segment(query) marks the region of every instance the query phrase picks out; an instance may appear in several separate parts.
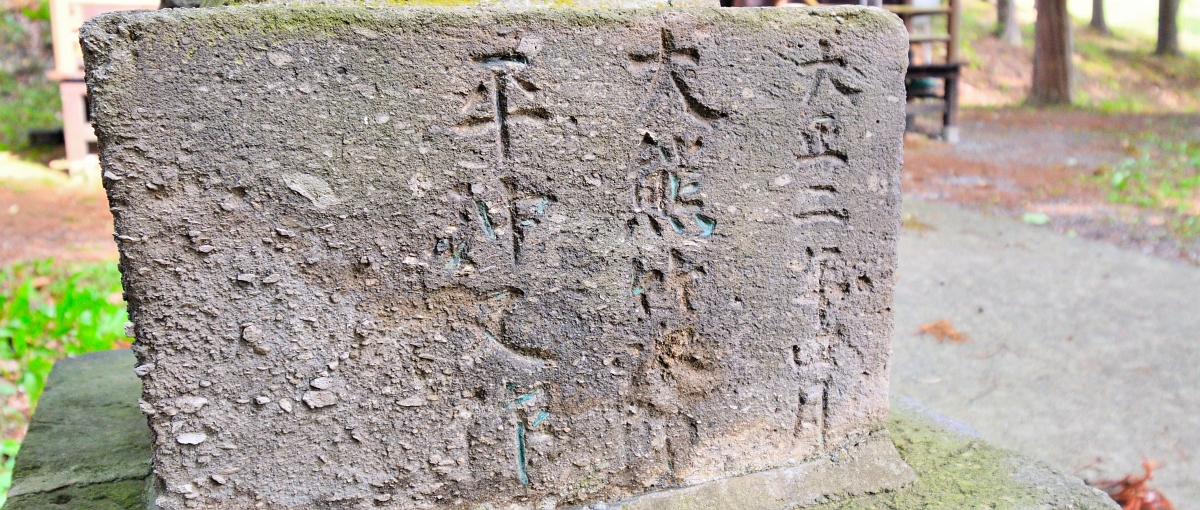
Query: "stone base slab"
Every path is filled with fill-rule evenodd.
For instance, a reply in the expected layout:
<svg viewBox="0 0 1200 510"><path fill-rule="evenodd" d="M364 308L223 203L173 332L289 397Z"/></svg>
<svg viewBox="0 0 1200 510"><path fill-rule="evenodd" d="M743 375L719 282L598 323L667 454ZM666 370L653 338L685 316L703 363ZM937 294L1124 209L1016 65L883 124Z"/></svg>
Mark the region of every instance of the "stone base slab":
<svg viewBox="0 0 1200 510"><path fill-rule="evenodd" d="M144 416L137 407L142 385L132 371L135 364L134 355L127 349L89 354L56 362L20 450L6 509L84 508L101 510L147 508L151 474L151 435Z"/></svg>
<svg viewBox="0 0 1200 510"><path fill-rule="evenodd" d="M899 455L886 428L869 436L861 442L830 455L799 465L709 482L696 486L641 495L615 504L595 504L577 510L672 510L715 509L766 510L805 507L830 498L853 496L898 489L915 481L915 474Z"/></svg>
<svg viewBox="0 0 1200 510"><path fill-rule="evenodd" d="M931 411L911 399L893 399L887 429L869 437L857 447L807 464L717 481L688 488L645 495L619 503L590 505L589 510L644 509L764 509L809 507L819 509L871 508L876 509L956 508L964 507L1114 509L1118 507L1100 492L1049 465L988 444L969 428ZM144 509L150 507L150 434L144 418L136 407L141 384L132 371L134 357L127 349L86 355L59 362L52 373L17 462L7 509ZM894 490L867 494L861 488L868 486L900 487Z"/></svg>

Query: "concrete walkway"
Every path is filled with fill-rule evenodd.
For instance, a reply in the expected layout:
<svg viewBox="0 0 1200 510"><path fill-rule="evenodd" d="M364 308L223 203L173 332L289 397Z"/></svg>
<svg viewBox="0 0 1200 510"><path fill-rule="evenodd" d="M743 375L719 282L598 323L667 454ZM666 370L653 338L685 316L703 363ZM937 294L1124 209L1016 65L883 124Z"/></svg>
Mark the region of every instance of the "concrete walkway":
<svg viewBox="0 0 1200 510"><path fill-rule="evenodd" d="M984 216L951 206L907 200L904 210L934 230L905 230L901 236L896 311L897 327L891 380L893 394L912 396L934 409L977 429L986 440L1043 460L1086 479L1112 479L1139 472L1143 456L1165 464L1152 481L1181 509L1200 508L1200 269L1061 234L1003 218ZM923 324L947 318L970 339L959 345L913 334Z"/></svg>

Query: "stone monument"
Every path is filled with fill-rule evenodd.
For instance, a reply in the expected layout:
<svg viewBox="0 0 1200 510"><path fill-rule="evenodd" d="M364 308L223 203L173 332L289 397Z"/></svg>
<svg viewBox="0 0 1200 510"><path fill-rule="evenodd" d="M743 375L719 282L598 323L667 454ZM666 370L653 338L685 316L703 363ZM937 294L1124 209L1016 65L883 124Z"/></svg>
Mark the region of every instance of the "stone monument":
<svg viewBox="0 0 1200 510"><path fill-rule="evenodd" d="M93 115L118 242L143 391L141 406L153 431L157 505L163 508L562 508L623 500L633 508L671 508L661 496L780 476L794 487L835 460L870 456L877 472L813 494L771 495L778 507L803 503L823 493L873 491L912 479L885 436L903 122L907 32L897 18L876 8L758 9L384 8L270 5L110 14L94 18L82 31Z"/></svg>

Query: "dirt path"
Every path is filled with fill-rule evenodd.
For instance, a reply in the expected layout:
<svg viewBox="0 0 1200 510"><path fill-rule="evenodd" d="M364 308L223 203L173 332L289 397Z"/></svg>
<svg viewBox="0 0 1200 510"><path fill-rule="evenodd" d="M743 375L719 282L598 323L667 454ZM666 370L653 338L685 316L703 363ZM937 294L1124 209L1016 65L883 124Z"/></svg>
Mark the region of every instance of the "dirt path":
<svg viewBox="0 0 1200 510"><path fill-rule="evenodd" d="M1128 157L1140 140L1200 141L1200 116L1108 115L1075 110L1041 111L1014 109L1010 110L967 110L964 115L962 142L954 146L911 135L906 141L903 187L907 197L960 204L976 210L1019 218L1029 212L1043 213L1051 217L1048 227L1069 235L1100 240L1161 257L1200 264L1200 235L1184 235L1171 229L1172 213L1164 208L1145 208L1110 202L1106 179L1113 167Z"/></svg>
<svg viewBox="0 0 1200 510"><path fill-rule="evenodd" d="M86 261L111 260L117 257L116 246L112 238L113 222L105 193L98 186L69 181L58 173L39 166L11 160L0 160L0 266L19 261L53 258L57 261Z"/></svg>

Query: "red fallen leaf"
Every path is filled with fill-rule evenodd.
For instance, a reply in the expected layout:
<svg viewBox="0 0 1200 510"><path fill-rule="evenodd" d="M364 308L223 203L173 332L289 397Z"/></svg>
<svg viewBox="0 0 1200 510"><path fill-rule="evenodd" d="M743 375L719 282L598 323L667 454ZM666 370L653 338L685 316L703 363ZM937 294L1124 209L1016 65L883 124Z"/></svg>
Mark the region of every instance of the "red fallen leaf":
<svg viewBox="0 0 1200 510"><path fill-rule="evenodd" d="M928 323L923 325L917 330L916 334L925 334L934 336L940 342L950 341L953 343L962 343L967 341L967 336L956 330L950 321L946 319L942 319L932 323Z"/></svg>
<svg viewBox="0 0 1200 510"><path fill-rule="evenodd" d="M1175 510L1173 504L1157 490L1148 486L1147 482L1152 479L1153 471L1160 467L1155 462L1145 458L1143 462L1144 476L1127 475L1124 479L1113 481L1102 481L1095 484L1104 491L1125 510Z"/></svg>

